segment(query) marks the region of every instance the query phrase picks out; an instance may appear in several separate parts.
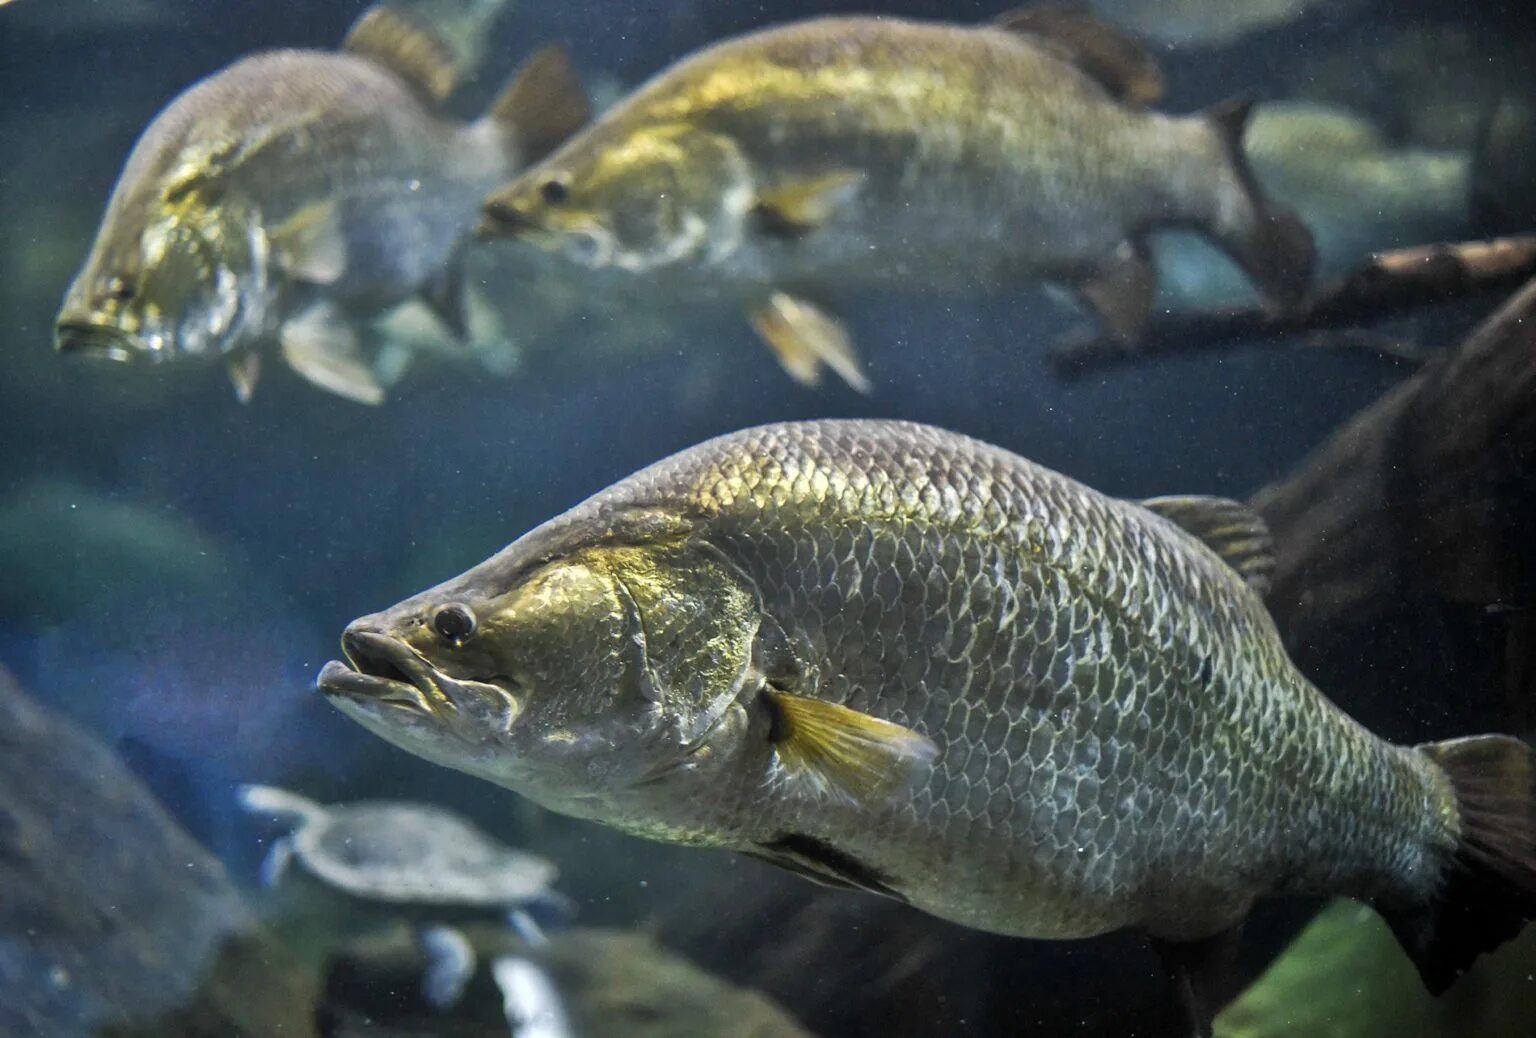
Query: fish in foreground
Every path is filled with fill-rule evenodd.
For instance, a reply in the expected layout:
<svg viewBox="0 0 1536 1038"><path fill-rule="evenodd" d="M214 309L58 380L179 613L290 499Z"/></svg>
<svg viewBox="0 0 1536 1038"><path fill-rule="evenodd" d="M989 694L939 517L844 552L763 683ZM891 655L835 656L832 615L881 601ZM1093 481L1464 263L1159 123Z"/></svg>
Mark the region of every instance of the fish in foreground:
<svg viewBox="0 0 1536 1038"><path fill-rule="evenodd" d="M1073 938L1137 926L1161 942L1194 1017L1206 1024L1219 994L1207 969L1258 898L1283 893L1345 894L1373 904L1391 923L1431 989L1445 989L1478 953L1512 936L1536 910L1532 751L1513 737L1481 736L1411 747L1381 741L1337 709L1291 664L1257 592L1272 563L1264 523L1238 503L1208 497L1118 501L998 448L919 424L833 420L761 427L707 442L621 481L455 579L350 625L317 686L333 703L373 732L423 757L506 786L549 808L663 841L740 850L834 885L881 893L961 924L1020 937Z"/></svg>
<svg viewBox="0 0 1536 1038"><path fill-rule="evenodd" d="M362 403L381 403L386 390L359 337L359 324L415 297L431 305L450 336L463 334L460 257L483 193L546 153L587 119L586 101L564 52L550 48L531 57L484 118L465 125L444 114L440 103L455 89L460 73L442 42L399 11L379 6L361 16L338 53L287 49L247 57L187 90L158 115L138 141L116 185L90 254L67 294L55 326L57 349L120 360L224 359L241 399L248 399L258 379L263 347L276 342L286 362L315 385Z"/></svg>
<svg viewBox="0 0 1536 1038"><path fill-rule="evenodd" d="M788 372L802 382L815 382L823 363L861 391L869 386L843 325L818 299L827 290L864 284L994 292L1037 279L1066 284L1119 335L1134 336L1149 314L1157 283L1143 240L1156 228L1182 225L1206 232L1240 263L1275 307L1291 307L1305 294L1314 262L1310 234L1297 218L1262 196L1240 148L1250 104L1236 101L1195 116L1171 116L1146 109L1163 91L1159 70L1133 42L1068 5L1041 4L974 27L867 17L817 19L766 30L706 48L671 67L487 200L481 235L517 237L587 267L660 279L677 290L736 300Z"/></svg>

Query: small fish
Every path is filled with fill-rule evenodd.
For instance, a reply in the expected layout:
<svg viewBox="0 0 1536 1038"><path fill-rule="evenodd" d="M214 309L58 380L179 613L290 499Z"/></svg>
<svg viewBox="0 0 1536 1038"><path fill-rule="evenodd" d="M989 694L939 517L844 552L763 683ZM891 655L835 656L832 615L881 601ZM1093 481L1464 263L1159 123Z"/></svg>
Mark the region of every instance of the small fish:
<svg viewBox="0 0 1536 1038"><path fill-rule="evenodd" d="M361 16L338 53L286 50L250 56L192 87L169 105L143 133L119 179L89 257L66 296L57 321L57 349L120 360L224 359L242 401L256 386L264 345L278 344L287 363L312 383L360 403L381 403L386 388L365 357L358 324L414 297L430 303L451 335L463 332L460 249L484 192L553 148L588 117L584 95L562 50L548 49L533 56L484 118L466 125L449 118L439 107L456 86L460 72L440 41L399 12L379 6Z"/></svg>
<svg viewBox="0 0 1536 1038"><path fill-rule="evenodd" d="M1242 265L1276 307L1293 306L1307 290L1312 264L1311 236L1298 219L1261 195L1240 149L1249 103L1231 102L1196 116L1171 116L1145 109L1163 91L1160 70L1133 42L1066 5L1042 4L976 27L865 17L816 19L767 30L708 47L667 69L562 147L487 199L481 234L517 237L587 267L656 278L671 286L738 302L792 377L813 384L824 364L860 391L869 387L846 330L817 298L827 289L863 284L996 292L1037 279L1065 283L1117 333L1133 337L1147 318L1157 283L1143 240L1155 228L1182 224L1208 233Z"/></svg>
<svg viewBox="0 0 1536 1038"><path fill-rule="evenodd" d="M1113 499L998 448L939 430L902 422L830 421L765 426L707 442L618 483L457 578L346 628L345 661L326 664L317 687L364 727L423 757L506 786L549 808L663 841L744 851L831 885L880 893L964 925L1022 937L1077 938L1135 926L1161 942L1195 1021L1208 1028L1216 981L1196 960L1216 957L1257 899L1281 893L1336 894L1368 901L1388 919L1432 990L1445 989L1479 953L1513 936L1536 911L1536 761L1524 742L1496 735L1401 747L1376 738L1334 706L1291 663L1258 593L1273 563L1264 523L1239 503L1211 498Z"/></svg>

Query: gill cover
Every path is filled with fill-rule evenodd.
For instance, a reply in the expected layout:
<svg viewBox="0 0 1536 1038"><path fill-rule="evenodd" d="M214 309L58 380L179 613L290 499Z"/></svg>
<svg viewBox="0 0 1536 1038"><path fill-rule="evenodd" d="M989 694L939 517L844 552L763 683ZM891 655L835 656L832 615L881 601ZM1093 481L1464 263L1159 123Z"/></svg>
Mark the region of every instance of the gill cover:
<svg viewBox="0 0 1536 1038"><path fill-rule="evenodd" d="M681 744L692 745L703 739L756 676L753 648L759 630L760 610L756 594L739 571L705 545L687 544L675 546L614 547L604 553L626 612L626 627L636 649L638 692L656 706Z"/></svg>

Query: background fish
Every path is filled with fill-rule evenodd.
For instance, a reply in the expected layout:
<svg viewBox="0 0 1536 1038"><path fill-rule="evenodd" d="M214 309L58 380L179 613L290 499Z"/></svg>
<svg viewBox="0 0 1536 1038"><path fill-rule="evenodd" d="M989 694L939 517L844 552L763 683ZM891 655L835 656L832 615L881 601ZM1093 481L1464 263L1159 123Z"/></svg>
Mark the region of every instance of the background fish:
<svg viewBox="0 0 1536 1038"><path fill-rule="evenodd" d="M861 284L978 290L1044 279L1066 283L1116 331L1133 336L1149 311L1156 281L1142 238L1156 227L1187 224L1211 236L1236 258L1277 306L1296 303L1307 286L1312 262L1310 235L1295 217L1265 201L1249 172L1239 145L1249 105L1235 102L1196 116L1176 117L1144 110L1163 90L1157 66L1134 43L1066 6L1041 5L976 28L878 18L826 18L762 31L704 49L667 69L549 158L488 199L483 232L524 238L591 268L645 276L739 301L792 376L811 383L824 362L856 388L868 388L845 332L816 299L829 288Z"/></svg>
<svg viewBox="0 0 1536 1038"><path fill-rule="evenodd" d="M349 626L342 640L349 661L327 664L318 685L346 714L405 749L520 791L542 805L652 838L752 853L822 882L885 894L962 924L1016 936L1071 938L1139 926L1161 941L1195 1015L1206 1022L1216 996L1198 965L1241 923L1256 899L1276 893L1337 893L1370 902L1387 918L1432 990L1444 990L1477 954L1512 936L1536 911L1536 821L1530 748L1502 735L1400 748L1375 737L1332 705L1291 663L1257 594L1272 562L1263 523L1237 503L1204 497L1119 502L1006 452L963 437L908 423L843 421L768 426L717 439L642 471L534 531L465 575Z"/></svg>
<svg viewBox="0 0 1536 1038"><path fill-rule="evenodd" d="M379 403L385 388L364 357L355 324L417 295L427 299L453 333L463 332L457 251L482 193L549 149L586 119L586 103L563 52L548 49L534 56L483 119L465 126L438 108L459 79L458 69L439 40L398 11L376 7L356 22L340 52L278 51L251 56L198 84L172 102L141 136L117 184L91 253L66 297L57 321L57 348L128 360L226 357L240 397L248 398L258 377L261 344L277 341L287 362L316 385L363 403Z"/></svg>

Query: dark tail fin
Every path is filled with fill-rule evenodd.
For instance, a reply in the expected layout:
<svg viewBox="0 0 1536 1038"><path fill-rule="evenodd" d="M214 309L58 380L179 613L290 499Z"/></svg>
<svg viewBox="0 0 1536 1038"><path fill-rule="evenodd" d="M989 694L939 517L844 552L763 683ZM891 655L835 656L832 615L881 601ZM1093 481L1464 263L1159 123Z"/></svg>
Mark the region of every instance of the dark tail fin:
<svg viewBox="0 0 1536 1038"><path fill-rule="evenodd" d="M1215 229L1224 247L1252 278L1268 305L1281 310L1293 310L1301 304L1310 289L1316 258L1313 235L1297 214L1267 199L1254 176L1243 147L1243 136L1255 103L1252 97L1237 97L1211 107L1205 113L1249 203L1245 217Z"/></svg>
<svg viewBox="0 0 1536 1038"><path fill-rule="evenodd" d="M1431 992L1438 994L1450 986L1478 957L1517 935L1529 919L1536 918L1536 755L1526 743L1512 737L1493 735L1462 738L1418 747L1446 773L1455 792L1461 827L1460 844L1434 903L1415 912L1386 914L1389 922Z"/></svg>

